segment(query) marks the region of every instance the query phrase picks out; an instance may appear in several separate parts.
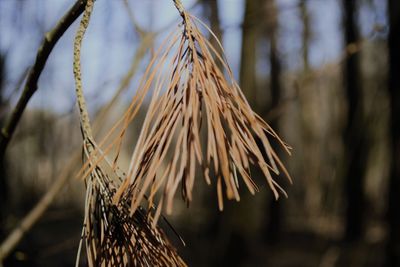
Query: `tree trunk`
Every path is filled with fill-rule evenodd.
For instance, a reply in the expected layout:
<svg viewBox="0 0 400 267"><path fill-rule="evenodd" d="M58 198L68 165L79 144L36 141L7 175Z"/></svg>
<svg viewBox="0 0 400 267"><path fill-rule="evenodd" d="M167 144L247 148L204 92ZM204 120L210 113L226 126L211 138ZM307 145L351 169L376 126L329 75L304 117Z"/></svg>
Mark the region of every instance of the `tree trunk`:
<svg viewBox="0 0 400 267"><path fill-rule="evenodd" d="M224 206L224 210L223 214L219 214L217 219L218 235L219 239L214 243L230 244L221 246L212 250L215 257L214 266L241 266L248 255L248 248L246 236L242 228L247 227L239 220L237 220L238 217L249 216L249 208L248 200L243 196L240 203L235 203L228 200ZM259 15L259 0L245 0L245 12L242 29L242 40L241 59L239 79L241 87L250 104L254 107L256 94L256 47L258 39L258 28L260 19ZM210 12L211 20L215 20L218 10L215 1L207 1L211 8ZM214 31L218 32L218 23L211 23Z"/></svg>
<svg viewBox="0 0 400 267"><path fill-rule="evenodd" d="M219 14L218 1L217 0L213 1L204 1L208 3L209 9L209 19L211 26L211 28L214 33L218 39L222 41L222 31L220 23ZM214 38L212 38L211 43L219 52L219 46Z"/></svg>
<svg viewBox="0 0 400 267"><path fill-rule="evenodd" d="M400 266L400 214L399 210L400 196L400 81L399 77L400 69L400 4L399 0L388 0L388 5L390 28L388 44L389 48L389 71L388 84L390 100L390 110L391 116L390 125L392 148L392 162L390 176L389 188L388 213L389 237L387 255L387 266Z"/></svg>
<svg viewBox="0 0 400 267"><path fill-rule="evenodd" d="M300 4L300 8L302 23L303 23L302 42L302 47L303 67L304 71L307 75L310 69L309 62L309 45L311 36L310 21L310 16L307 9L306 0L301 0Z"/></svg>
<svg viewBox="0 0 400 267"><path fill-rule="evenodd" d="M269 54L270 76L271 105L270 109L273 110L279 107L281 100L282 87L280 79L281 73L281 63L279 58L278 43L278 11L276 5L275 0L267 0L265 8L266 10L266 16L267 21L266 26L267 27L266 34L269 40L270 48ZM276 201L272 194L268 199L269 210L267 220L265 240L272 245L278 241L282 231L282 201ZM278 120L274 119L270 123L273 129L277 131L278 129ZM272 145L276 146L276 144L272 141Z"/></svg>
<svg viewBox="0 0 400 267"><path fill-rule="evenodd" d="M204 6L204 16L208 18L209 23L211 27L210 27L212 31L221 43L222 43L222 31L220 22L219 13L218 1L216 0L211 1L207 0L202 0L202 2ZM213 36L210 36L210 41L211 45L215 48L218 53L222 53L220 46L217 41ZM216 60L217 66L221 69L223 69L223 65L221 61L217 59Z"/></svg>
<svg viewBox="0 0 400 267"><path fill-rule="evenodd" d="M3 228L5 224L6 211L8 193L7 174L5 166L5 159L3 154L0 154L0 239L3 239L5 229ZM5 107L5 104L3 100L3 87L6 75L5 64L5 57L0 53L0 128L3 126L4 120L3 116Z"/></svg>
<svg viewBox="0 0 400 267"><path fill-rule="evenodd" d="M345 216L345 240L349 242L357 241L362 237L363 231L363 217L365 208L363 187L367 157L367 144L365 141L366 132L363 117L363 98L361 84L361 80L359 58L359 54L354 48L359 40L356 18L356 0L343 0L344 17L345 44L348 52L344 67L344 87L346 91L348 108L347 119L347 125L344 135L345 150L347 161L344 188L345 197L347 204Z"/></svg>
<svg viewBox="0 0 400 267"><path fill-rule="evenodd" d="M258 38L258 27L260 20L259 11L260 9L259 0L245 0L245 8L244 19L242 27L242 44L241 53L240 76L240 84L243 91L246 97L251 105L255 105L256 103L256 50Z"/></svg>
<svg viewBox="0 0 400 267"><path fill-rule="evenodd" d="M208 214L209 218L208 223L204 229L205 240L213 240L213 245L211 248L209 264L211 266L240 266L243 260L246 256L245 252L246 248L244 237L240 230L232 223L232 219L238 214L237 203L227 202L224 207L224 213L216 210ZM211 29L217 38L222 42L222 31L220 23L218 4L218 0L202 0L205 13L204 15L208 18ZM214 204L216 200L215 190L206 193L204 197L204 205L208 205L210 200L215 198ZM217 41L216 41L214 37L210 37L210 42L219 53L222 52ZM224 65L216 58L217 65L222 69Z"/></svg>

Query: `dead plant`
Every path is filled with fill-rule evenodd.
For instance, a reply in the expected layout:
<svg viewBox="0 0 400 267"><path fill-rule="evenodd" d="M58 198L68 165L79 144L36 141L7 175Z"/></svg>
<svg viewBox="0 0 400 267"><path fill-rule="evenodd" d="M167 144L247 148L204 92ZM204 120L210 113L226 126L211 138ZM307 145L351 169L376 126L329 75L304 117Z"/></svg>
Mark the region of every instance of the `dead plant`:
<svg viewBox="0 0 400 267"><path fill-rule="evenodd" d="M240 200L239 191L240 177L252 195L259 189L250 176L251 165L261 169L274 195L278 199L280 192L286 196L285 190L272 178L272 173L277 175L282 171L291 182L289 175L277 154L271 146L268 135L278 141L289 155L291 149L260 116L253 111L235 80L224 56L221 44L211 30L197 18L185 11L179 0L173 0L182 18L182 24L168 36L154 55L143 76L136 94L124 115L115 125L100 145L104 146L104 153L108 153L113 149L117 150L114 164L118 163L118 156L127 128L136 115L146 96L152 89L152 95L145 120L131 159L127 176L113 198L115 203L122 201L131 203L130 212L135 213L145 197L152 208L155 202L157 207L153 217L154 226L164 207L168 213L172 212L173 200L179 185L184 200L188 203L192 200L196 174L199 165L207 184L216 184L219 209L223 209L224 190L228 199ZM217 50L201 32L201 26L217 41L223 54L219 54ZM200 133L203 121L206 125L206 151L203 151ZM81 170L84 177L93 171L93 167L87 165ZM218 67L218 61L222 64L223 70ZM258 139L263 146L258 146ZM101 154L97 161L102 160ZM169 152L173 157L167 157Z"/></svg>
<svg viewBox="0 0 400 267"><path fill-rule="evenodd" d="M152 227L152 219L148 216L148 212L140 207L132 214L129 209L131 203L124 200L117 202L112 201L117 190L125 178L123 174L116 165L113 166L101 152L94 140L82 88L80 60L80 51L83 37L88 25L93 8L94 0L88 0L74 43L74 72L77 98L80 114L80 119L83 141L84 158L87 159L87 164L91 170L85 179L86 187L85 214L81 242L79 247L76 265L79 266L82 243L86 248L87 261L89 266L187 266L170 244L165 235L159 227ZM102 160L97 160L100 156Z"/></svg>

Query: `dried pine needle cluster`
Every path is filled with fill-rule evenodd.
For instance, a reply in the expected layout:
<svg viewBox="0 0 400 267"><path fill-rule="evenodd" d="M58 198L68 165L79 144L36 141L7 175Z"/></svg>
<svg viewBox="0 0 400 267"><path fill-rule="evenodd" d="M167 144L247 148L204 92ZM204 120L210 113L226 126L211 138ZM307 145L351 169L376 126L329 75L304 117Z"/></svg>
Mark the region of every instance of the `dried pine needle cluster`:
<svg viewBox="0 0 400 267"><path fill-rule="evenodd" d="M179 1L174 1L183 19L183 23L179 29L168 36L155 54L146 71L131 104L124 115L110 131L105 140L111 140L104 150L106 154L113 148L119 151L126 131L130 123L134 118L148 93L153 92L143 126L132 156L127 176L114 198L115 203L122 201L131 203L131 213L135 212L145 199L151 208L155 203L157 208L153 215L155 224L163 209L168 213L172 211L174 196L180 186L183 199L189 203L192 199L192 194L199 167L208 184L216 184L219 209L223 209L224 193L228 199L240 200L238 188L241 180L252 194L259 190L250 176L251 165L259 168L265 176L268 184L276 198L285 192L272 177L272 173L277 174L281 171L291 180L284 166L271 145L267 135L278 141L290 155L290 147L282 141L269 125L252 110L234 79L226 60L200 31L200 25L207 29L213 38L216 38L209 28L194 16L185 11ZM205 142L202 142L201 127L206 127ZM85 177L92 169L85 165ZM220 61L224 69L219 69L217 61Z"/></svg>
<svg viewBox="0 0 400 267"><path fill-rule="evenodd" d="M87 266L187 266L179 256L173 246L171 246L165 235L159 227L154 227L147 211L139 207L133 214L129 210L130 202L123 202L113 203L115 193L125 178L116 166L112 166L103 155L99 154L101 151L94 142L82 88L80 60L80 50L84 34L88 26L93 7L93 0L88 0L81 23L75 38L74 49L74 71L77 100L79 108L83 140L84 156L91 170L85 180L86 186L85 215L81 241L75 266L79 266L82 242L86 249ZM100 161L95 159L100 156L104 158Z"/></svg>
<svg viewBox="0 0 400 267"><path fill-rule="evenodd" d="M91 178L87 180L87 194L86 198L84 228L82 238L85 242L87 259L89 266L187 266L178 255L175 249L168 241L161 229L152 227L152 221L147 215L146 211L140 208L132 215L130 215L129 206L122 203L115 205L112 201L115 180L109 180L109 175L103 172L105 167L97 165L95 169L91 174ZM79 264L79 256L76 264Z"/></svg>
<svg viewBox="0 0 400 267"><path fill-rule="evenodd" d="M168 36L154 55L143 76L133 100L127 110L99 145L94 144L82 91L79 57L82 38L89 21L93 0L89 0L77 35L75 46L74 69L84 142L86 161L79 174L85 178L87 187L86 204L83 236L90 266L186 266L156 224L164 209L168 213L172 212L174 198L179 187L186 203L192 202L195 183L199 168L207 184L216 184L219 209L223 209L224 194L228 199L240 200L239 185L243 183L253 195L259 189L249 174L252 166L259 168L276 198L285 192L271 175L283 172L291 182L291 178L271 145L268 137L274 138L290 155L290 147L284 143L268 124L252 110L235 80L223 54L222 46L209 28L194 16L185 11L179 0L173 0L183 20L182 25ZM128 128L149 93L152 97L126 175L119 170L119 154ZM207 30L220 46L222 55L200 31L200 26ZM116 152L112 163L106 158L111 156L111 151ZM148 206L147 211L142 208L143 203Z"/></svg>
<svg viewBox="0 0 400 267"><path fill-rule="evenodd" d="M85 214L84 225L82 235L86 249L86 253L89 266L186 266L166 237L159 227L153 227L151 218L147 215L147 211L139 207L132 216L129 210L130 203L119 202L118 204L113 203L113 197L124 176L120 171L111 169L111 164L104 160L96 164L88 163L94 166L93 170L86 181L87 192L86 190ZM93 149L93 144L87 137L83 147L87 158L91 158L90 153ZM79 263L79 257L78 255L77 266Z"/></svg>

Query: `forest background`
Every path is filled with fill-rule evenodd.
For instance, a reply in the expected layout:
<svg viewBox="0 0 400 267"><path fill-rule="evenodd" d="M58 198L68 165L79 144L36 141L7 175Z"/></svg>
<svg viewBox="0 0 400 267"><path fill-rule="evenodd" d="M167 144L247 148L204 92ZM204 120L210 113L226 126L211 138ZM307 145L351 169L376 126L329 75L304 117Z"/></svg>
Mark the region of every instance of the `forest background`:
<svg viewBox="0 0 400 267"><path fill-rule="evenodd" d="M293 147L293 156L281 155L294 180L293 185L283 183L290 198L276 201L258 172L253 173L261 189L254 197L243 190L241 203L231 202L221 214L218 210L215 191L199 178L196 194L189 210L182 202L168 218L187 243L186 248L171 234L171 238L189 266L400 266L400 214L397 207L400 202L400 88L399 73L400 3L394 0L188 0L183 2L187 9L204 21L222 41L230 65L252 107ZM50 206L17 245L5 262L6 266L71 266L74 262L81 229L84 194L83 182L74 177L80 166L81 139L74 93L72 66L73 37L77 26L76 21L56 45L39 80L38 86L7 149L2 147L0 183L0 240L4 240L45 194L58 187ZM105 133L128 104L152 54L162 40L179 22L179 17L170 1L160 0L130 1L118 0L98 0L82 51L83 72L88 104L99 137ZM4 125L21 94L29 68L33 63L44 34L52 28L74 2L69 0L0 0L0 123ZM141 126L139 122L128 134L134 137L138 135Z"/></svg>

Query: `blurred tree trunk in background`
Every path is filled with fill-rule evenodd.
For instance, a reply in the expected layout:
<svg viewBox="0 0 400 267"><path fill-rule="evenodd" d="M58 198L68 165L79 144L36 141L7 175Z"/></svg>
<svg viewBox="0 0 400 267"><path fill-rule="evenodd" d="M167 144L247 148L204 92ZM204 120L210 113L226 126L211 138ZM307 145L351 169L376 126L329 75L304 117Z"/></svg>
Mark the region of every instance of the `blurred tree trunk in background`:
<svg viewBox="0 0 400 267"><path fill-rule="evenodd" d="M321 214L322 199L321 168L323 164L321 154L321 146L322 142L320 132L320 126L318 122L320 118L314 115L317 112L315 103L321 102L320 94L316 94L314 74L310 67L309 58L309 47L311 40L312 32L310 15L307 6L307 0L301 0L299 4L299 11L302 24L302 41L301 53L303 68L298 78L299 86L299 96L301 128L300 134L302 135L303 150L305 152L302 158L303 164L302 170L304 181L307 185L304 187L305 193L304 205L306 213L310 222Z"/></svg>
<svg viewBox="0 0 400 267"><path fill-rule="evenodd" d="M227 201L224 206L224 210L222 213L216 209L207 216L210 218L206 227L205 235L209 236L205 240L213 240L214 244L210 253L211 260L209 261L215 266L241 266L242 261L247 257L245 252L246 248L245 241L245 234L240 231L234 220L235 216L245 216L237 207L238 203L234 203L233 201ZM205 17L207 17L212 30L217 38L222 42L222 32L219 15L218 0L202 0L203 6L205 10ZM210 198L216 198L215 191L211 191L210 194L206 193L205 196L204 204L208 206ZM210 42L218 52L222 53L220 46L214 37L210 36ZM216 60L217 65L222 69L223 69L222 63L217 59ZM252 92L246 91L246 95ZM251 17L248 19L256 19ZM246 58L244 62L248 62ZM253 90L254 88L249 89Z"/></svg>
<svg viewBox="0 0 400 267"><path fill-rule="evenodd" d="M219 13L218 2L217 0L213 1L211 1L203 0L205 4L208 9L208 17L210 22L211 28L217 38L222 42L222 31L220 23ZM217 51L221 52L221 50L215 38L211 37L211 43ZM216 62L220 64L219 60Z"/></svg>
<svg viewBox="0 0 400 267"><path fill-rule="evenodd" d="M256 101L256 92L257 94L256 85L256 50L259 32L260 14L260 0L246 0L245 3L244 19L242 27L242 44L241 53L240 76L239 78L241 87L246 97L251 105L255 105Z"/></svg>
<svg viewBox="0 0 400 267"><path fill-rule="evenodd" d="M243 226L239 217L247 220L251 220L251 216L248 210L250 204L244 196L239 204L228 200L224 206L224 212L217 215L218 227L217 235L220 236L218 242L226 245L217 249L215 266L242 266L243 262L248 256L246 234L243 230ZM243 92L251 105L254 106L256 102L256 58L257 54L256 50L259 32L260 15L260 0L246 0L242 28L242 38L241 57L239 78L239 82ZM218 11L217 4L206 0L214 11L209 12L215 24L211 23L214 31L218 31L218 25L215 19Z"/></svg>
<svg viewBox="0 0 400 267"><path fill-rule="evenodd" d="M218 209L213 209L206 215L209 219L205 227L204 232L205 236L205 240L212 240L214 244L213 248L211 253L209 254L210 260L214 266L220 266L224 261L220 257L220 255L225 255L223 254L228 253L224 247L216 245L215 244L219 244L224 241L221 232L228 231L226 226L224 226L224 216L228 212L225 210L222 214ZM211 29L219 40L220 40L222 44L222 31L220 23L219 13L218 8L218 1L200 0L203 6L204 12L204 17L207 18ZM203 205L208 205L211 199L215 198L215 191L206 191L203 196ZM221 50L215 39L211 35L209 38L210 42L219 53ZM218 59L215 58L217 63L220 68L221 64Z"/></svg>
<svg viewBox="0 0 400 267"><path fill-rule="evenodd" d="M210 27L213 32L218 39L221 43L223 42L222 37L222 32L220 20L219 16L219 12L218 1L201 0L204 8L205 13L204 16L208 19ZM213 36L209 37L211 45L220 53L222 53L220 46L217 41ZM223 69L223 65L221 61L216 58L216 62L217 66L221 69Z"/></svg>
<svg viewBox="0 0 400 267"><path fill-rule="evenodd" d="M2 240L4 236L4 232L6 212L5 213L7 202L7 187L8 189L7 180L7 176L5 165L5 159L0 154L0 239ZM3 97L3 92L5 80L6 73L5 66L5 56L0 53L0 126L2 127L4 121L5 109L6 109L5 104Z"/></svg>
<svg viewBox="0 0 400 267"><path fill-rule="evenodd" d="M266 4L262 7L265 9L266 29L266 34L270 44L269 49L270 81L271 103L270 110L274 110L278 109L281 101L282 87L280 79L281 77L281 65L279 57L278 44L278 11L275 0L265 0ZM273 195L271 193L268 202L269 209L266 227L267 227L265 238L268 243L273 244L278 241L282 230L282 200L276 201ZM272 121L270 121L271 126L275 131L279 132L278 127L278 118L276 118ZM277 144L272 141L272 145L276 147Z"/></svg>
<svg viewBox="0 0 400 267"><path fill-rule="evenodd" d="M390 28L388 41L389 51L389 71L388 84L390 99L391 113L390 128L391 126L392 160L389 187L388 223L389 227L389 232L387 266L400 266L400 212L399 208L400 200L400 76L399 78L400 70L400 0L388 0L388 7Z"/></svg>
<svg viewBox="0 0 400 267"><path fill-rule="evenodd" d="M302 41L302 50L303 66L303 70L306 75L309 71L310 69L309 62L309 45L311 37L310 17L307 9L306 0L302 0L300 1L300 5L301 19L303 24Z"/></svg>
<svg viewBox="0 0 400 267"><path fill-rule="evenodd" d="M365 141L366 130L363 115L363 95L361 83L359 56L357 49L357 44L359 37L357 26L356 6L357 0L342 0L343 5L344 21L345 42L347 53L344 68L344 87L346 91L348 112L347 110L347 123L344 134L346 169L344 187L346 206L345 221L345 240L349 242L356 241L362 237L364 224L363 217L365 208L363 186L365 174L367 158L367 145Z"/></svg>

